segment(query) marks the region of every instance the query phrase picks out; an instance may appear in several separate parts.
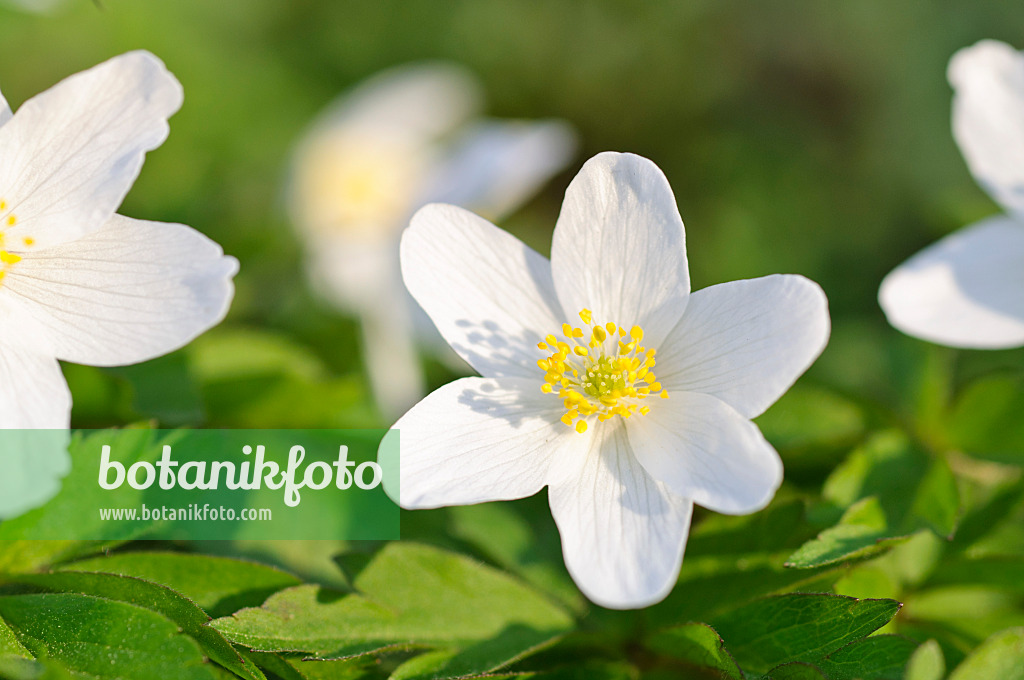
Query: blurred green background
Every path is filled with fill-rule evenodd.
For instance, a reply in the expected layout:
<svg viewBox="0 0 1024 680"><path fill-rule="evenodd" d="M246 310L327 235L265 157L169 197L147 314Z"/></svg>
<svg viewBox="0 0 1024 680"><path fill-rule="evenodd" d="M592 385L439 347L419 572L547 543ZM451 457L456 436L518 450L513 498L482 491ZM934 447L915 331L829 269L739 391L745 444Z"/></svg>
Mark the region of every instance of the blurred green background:
<svg viewBox="0 0 1024 680"><path fill-rule="evenodd" d="M183 353L138 367L110 370L66 367L75 397L75 426L101 426L152 416L164 423L270 427L380 425L366 394L353 320L339 316L311 296L302 273L301 254L283 209L282 192L290 150L313 116L345 88L383 68L419 58L444 58L464 63L484 80L491 115L506 117L564 117L581 132L582 150L575 164L503 225L546 253L563 190L582 160L603 149L630 151L652 158L671 179L687 229L694 287L777 272L799 272L820 282L830 298L835 331L830 347L808 377L900 409L909 365L928 349L888 328L875 300L883 274L917 249L960 226L998 210L970 178L949 133L950 94L944 68L953 51L988 36L1024 46L1024 5L1005 2L864 1L840 3L807 1L575 2L381 0L377 2L238 0L75 0L50 17L0 9L0 87L14 106L60 79L120 52L143 47L160 56L186 87L186 106L171 120L171 137L149 160L121 211L132 216L187 223L210 235L243 263L229 320ZM969 353L957 362L958 381L999 366L1021 366L1022 352ZM441 367L432 367L434 385L451 378Z"/></svg>

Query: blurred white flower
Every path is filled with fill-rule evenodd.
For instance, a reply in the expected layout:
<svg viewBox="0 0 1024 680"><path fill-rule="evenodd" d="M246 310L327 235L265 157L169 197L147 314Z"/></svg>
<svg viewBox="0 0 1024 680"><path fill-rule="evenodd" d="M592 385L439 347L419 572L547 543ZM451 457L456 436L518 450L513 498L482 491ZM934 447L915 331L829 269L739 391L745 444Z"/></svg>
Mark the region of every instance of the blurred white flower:
<svg viewBox="0 0 1024 680"><path fill-rule="evenodd" d="M182 105L182 87L155 56L132 51L69 78L24 103L14 115L0 96L0 318L5 332L0 337L0 428L69 428L71 397L57 359L98 366L124 365L151 359L182 346L223 318L233 295L232 278L239 265L215 243L188 226L142 221L114 214L141 169L145 152L159 146L168 135L167 118ZM40 466L48 468L52 480L66 472L68 454L24 461L21 447L0 446L5 470L35 470L33 486L19 473L0 475L0 518L46 500L57 486L41 478Z"/></svg>
<svg viewBox="0 0 1024 680"><path fill-rule="evenodd" d="M0 0L0 5L5 5L12 8L28 12L40 14L51 14L68 5L71 0Z"/></svg>
<svg viewBox="0 0 1024 680"><path fill-rule="evenodd" d="M723 513L748 513L767 505L782 480L782 462L751 420L779 398L826 346L830 327L826 297L818 285L797 275L777 275L713 286L691 294L682 222L668 180L651 161L631 154L603 153L588 161L568 188L554 234L550 262L486 220L453 205L427 205L416 214L401 241L401 264L406 285L455 351L483 376L460 379L430 394L395 424L401 438L399 503L406 509L521 498L547 487L568 569L583 592L596 603L615 608L642 607L662 599L674 585L682 560L693 502Z"/></svg>
<svg viewBox="0 0 1024 680"><path fill-rule="evenodd" d="M950 63L948 76L954 91L952 118L954 136L975 179L1007 213L969 225L919 252L888 275L881 284L879 299L890 323L903 332L933 342L956 347L994 349L1024 345L1024 54L1001 42L986 40L956 53Z"/></svg>
<svg viewBox="0 0 1024 680"><path fill-rule="evenodd" d="M383 413L397 417L425 393L415 342L416 335L430 344L437 336L402 286L398 260L398 240L414 211L426 203L441 201L465 206L496 219L516 208L569 162L575 147L574 133L565 122L476 119L480 104L479 85L467 72L453 64L427 63L397 67L379 74L345 94L318 119L297 148L289 192L290 217L305 240L311 279L321 294L343 310L362 317L364 354L376 398Z"/></svg>

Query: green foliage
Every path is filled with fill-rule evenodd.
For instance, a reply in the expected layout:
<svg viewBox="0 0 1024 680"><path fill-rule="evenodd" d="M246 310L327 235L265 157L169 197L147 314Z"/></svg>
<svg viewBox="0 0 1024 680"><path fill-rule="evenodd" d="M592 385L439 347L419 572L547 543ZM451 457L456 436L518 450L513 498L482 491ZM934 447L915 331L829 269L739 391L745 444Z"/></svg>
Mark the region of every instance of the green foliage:
<svg viewBox="0 0 1024 680"><path fill-rule="evenodd" d="M999 678L1003 680L1019 680L1024 677L1024 628L1013 628L995 634L973 651L950 675L950 680L967 680L975 678Z"/></svg>
<svg viewBox="0 0 1024 680"><path fill-rule="evenodd" d="M564 611L525 586L496 571L456 555L425 546L392 543L379 552L354 579L355 593L343 594L312 586L300 586L279 592L258 609L245 609L211 624L233 642L259 651L306 652L324 658L344 658L393 649L432 648L438 650L412 661L400 677L452 677L495 670L549 644L572 627L572 620Z"/></svg>

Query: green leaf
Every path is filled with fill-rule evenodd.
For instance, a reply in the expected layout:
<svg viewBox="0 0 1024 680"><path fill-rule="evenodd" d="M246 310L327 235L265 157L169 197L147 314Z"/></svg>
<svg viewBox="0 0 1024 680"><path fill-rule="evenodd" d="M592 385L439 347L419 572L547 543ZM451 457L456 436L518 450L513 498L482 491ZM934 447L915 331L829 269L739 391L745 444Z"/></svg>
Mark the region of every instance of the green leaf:
<svg viewBox="0 0 1024 680"><path fill-rule="evenodd" d="M165 586L187 597L213 617L224 616L244 607L259 605L275 592L301 584L300 580L288 573L267 565L230 558L191 554L163 552L124 552L82 560L63 566L62 570L100 572L136 577Z"/></svg>
<svg viewBox="0 0 1024 680"><path fill-rule="evenodd" d="M16 657L29 659L33 658L32 654L19 642L10 627L0 617L0 658Z"/></svg>
<svg viewBox="0 0 1024 680"><path fill-rule="evenodd" d="M975 457L1020 465L1024 464L1024 420L1019 416L1024 410L1024 377L1017 373L993 375L976 380L959 396L950 414L947 433L951 441L952 446Z"/></svg>
<svg viewBox="0 0 1024 680"><path fill-rule="evenodd" d="M717 618L710 623L724 640L729 651L743 671L763 673L785 662L800 661L815 664L830 653L873 632L890 621L902 605L895 600L879 599L857 599L834 595L798 593L761 598Z"/></svg>
<svg viewBox="0 0 1024 680"><path fill-rule="evenodd" d="M980 678L1006 680L1024 680L1024 627L1010 629L994 634L977 647L949 676L949 680L975 680Z"/></svg>
<svg viewBox="0 0 1024 680"><path fill-rule="evenodd" d="M875 680L901 680L908 661L918 646L918 642L896 635L875 635L852 643L828 655L818 664L828 677L840 680L863 678L871 678Z"/></svg>
<svg viewBox="0 0 1024 680"><path fill-rule="evenodd" d="M565 568L561 553L560 540L545 503L542 509L544 513L542 522L530 522L518 509L529 510L530 501L517 503L489 503L470 506L456 506L448 509L450 534L471 544L499 566L520 576L529 583L556 598L574 611L581 612L588 606Z"/></svg>
<svg viewBox="0 0 1024 680"><path fill-rule="evenodd" d="M766 680L828 680L824 674L814 665L801 662L791 662L773 668L766 676Z"/></svg>
<svg viewBox="0 0 1024 680"><path fill-rule="evenodd" d="M0 676L6 680L72 680L70 673L55 662L48 660L33 660L14 657L0 658Z"/></svg>
<svg viewBox="0 0 1024 680"><path fill-rule="evenodd" d="M361 658L342 660L330 660L308 659L304 655L292 656L277 653L259 652L248 650L244 654L249 660L283 680L354 680L365 677L368 664Z"/></svg>
<svg viewBox="0 0 1024 680"><path fill-rule="evenodd" d="M888 548L906 537L891 537L884 511L875 497L867 497L851 505L842 516L836 525L825 530L816 537L803 545L789 557L785 563L787 567L810 568L831 564L846 560L872 555Z"/></svg>
<svg viewBox="0 0 1024 680"><path fill-rule="evenodd" d="M9 623L21 642L34 654L58 661L72 671L93 678L146 678L150 680L210 680L218 678L216 671L206 663L199 647L189 636L180 633L177 625L161 615L141 607L81 594L32 594L0 597L0 615Z"/></svg>
<svg viewBox="0 0 1024 680"><path fill-rule="evenodd" d="M944 459L933 459L915 447L902 432L888 431L876 435L854 452L830 475L823 488L823 497L837 508L846 508L838 523L802 546L786 561L789 566L804 568L863 557L895 545L890 539L903 539L922 529L928 529L941 536L948 537L955 531L960 509L960 498L955 478Z"/></svg>
<svg viewBox="0 0 1024 680"><path fill-rule="evenodd" d="M943 654L940 646L936 640L932 639L920 645L912 655L906 667L902 680L941 680L945 675L945 663Z"/></svg>
<svg viewBox="0 0 1024 680"><path fill-rule="evenodd" d="M137 578L112 574L67 571L44 574L21 575L13 578L16 582L28 584L50 591L87 594L132 604L160 613L178 625L184 633L192 637L211 659L240 676L252 680L266 680L262 673L252 664L245 664L240 656L231 645L220 633L206 625L211 619L194 602L166 587Z"/></svg>
<svg viewBox="0 0 1024 680"><path fill-rule="evenodd" d="M649 637L645 644L651 649L697 667L717 671L725 678L732 680L742 680L743 674L725 647L725 643L714 629L704 623L688 623L658 632Z"/></svg>
<svg viewBox="0 0 1024 680"><path fill-rule="evenodd" d="M9 540L0 540L0 573L19 573L39 570L61 562L100 552L105 549L119 545L122 541L83 541L67 540L63 541Z"/></svg>
<svg viewBox="0 0 1024 680"><path fill-rule="evenodd" d="M453 652L442 664L443 673L462 675L495 670L550 643L572 627L572 620L563 610L529 588L502 573L458 555L421 545L391 542L355 577L356 594L342 594L311 585L295 587L272 596L260 609L246 609L211 623L231 641L259 651L302 651L328 658L353 656L393 648L430 647Z"/></svg>
<svg viewBox="0 0 1024 680"><path fill-rule="evenodd" d="M0 540L79 537L102 539L125 538L125 530L115 521L102 521L97 510L110 505L109 492L97 484L94 452L100 448L93 443L98 440L118 451L135 452L149 460L154 460L159 456L160 445L154 432L147 428L127 428L122 430L96 431L86 438L79 433L72 438L69 450L72 461L72 468L59 493L46 504L10 520L0 523ZM122 487L119 498L136 498L141 502L145 492ZM58 544L76 546L76 542L59 541ZM139 535L145 532L144 528L139 531Z"/></svg>

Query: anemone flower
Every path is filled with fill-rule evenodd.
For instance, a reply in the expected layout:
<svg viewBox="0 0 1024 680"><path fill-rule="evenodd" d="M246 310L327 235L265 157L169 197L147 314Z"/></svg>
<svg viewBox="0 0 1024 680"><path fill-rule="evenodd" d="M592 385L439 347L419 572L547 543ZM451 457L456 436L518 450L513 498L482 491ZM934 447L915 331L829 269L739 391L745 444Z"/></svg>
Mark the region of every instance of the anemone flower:
<svg viewBox="0 0 1024 680"><path fill-rule="evenodd" d="M0 338L0 428L66 430L70 424L71 396L57 360L99 366L118 366L144 361L179 348L223 318L233 296L232 278L239 265L215 243L188 226L135 220L115 213L140 171L146 152L160 145L168 135L167 118L182 105L182 87L155 56L132 51L69 78L24 103L14 115L0 96L0 315L5 331ZM63 450L25 460L34 447L16 447L17 435L10 434L0 449L7 472L0 479L0 517L10 516L44 501L58 489L56 479L67 472L67 453Z"/></svg>
<svg viewBox="0 0 1024 680"><path fill-rule="evenodd" d="M377 403L386 415L398 416L425 393L416 344L417 338L450 354L403 288L398 261L398 241L414 210L429 202L440 201L466 206L496 219L514 210L569 161L575 147L574 134L565 122L477 119L480 102L479 84L463 69L451 64L425 63L392 68L354 87L319 117L297 148L288 198L292 220L305 242L310 276L319 293L345 312L361 317L364 354Z"/></svg>
<svg viewBox="0 0 1024 680"><path fill-rule="evenodd" d="M401 241L402 272L408 288L456 352L482 375L454 381L427 396L395 423L401 437L400 490L388 488L404 508L423 508L520 498L546 487L568 570L582 591L595 603L612 608L637 608L659 601L672 589L679 571L694 503L726 514L752 513L768 504L782 480L781 460L751 420L779 398L825 348L830 328L826 297L818 285L797 275L777 275L716 285L691 294L682 221L667 179L651 161L631 154L602 153L587 162L569 187L554 232L550 262L486 220L452 205L427 205L416 214Z"/></svg>
<svg viewBox="0 0 1024 680"><path fill-rule="evenodd" d="M994 349L1024 346L1024 153L1024 54L1001 42L986 40L956 53L949 64L948 77L954 91L952 118L954 136L974 178L1006 212L1002 215L994 216L965 227L927 247L892 271L881 283L879 301L890 323L904 333L939 344L965 348Z"/></svg>

